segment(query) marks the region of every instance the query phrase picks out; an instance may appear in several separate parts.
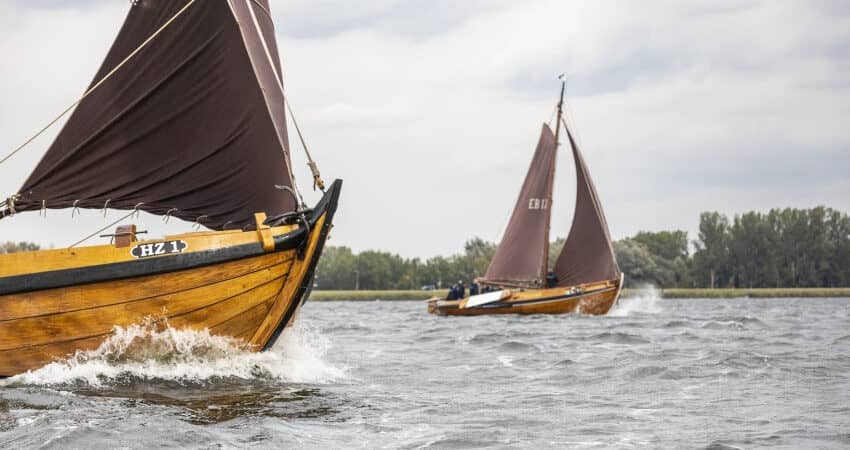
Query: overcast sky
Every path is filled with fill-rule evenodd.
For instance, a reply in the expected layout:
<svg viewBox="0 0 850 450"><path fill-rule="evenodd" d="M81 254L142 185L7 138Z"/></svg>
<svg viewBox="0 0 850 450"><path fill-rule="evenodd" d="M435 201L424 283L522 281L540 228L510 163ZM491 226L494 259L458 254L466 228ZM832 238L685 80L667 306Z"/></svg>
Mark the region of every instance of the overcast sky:
<svg viewBox="0 0 850 450"><path fill-rule="evenodd" d="M407 257L457 253L470 236L499 240L536 144L541 123L550 119L558 94L557 74L568 72L569 118L579 138L615 239L643 230L686 229L695 237L700 211L715 210L730 214L755 209L825 205L850 212L850 1L738 1L396 0L272 0L288 95L325 178L346 180L332 244L397 252ZM1 0L0 5L0 153L7 153L76 99L90 81L123 21L130 0ZM28 240L62 247L110 222L97 210L71 220L71 211L49 211L47 220L32 212L0 221L0 240ZM561 151L554 203L553 234L566 235L572 217L574 175L569 153ZM53 131L0 168L0 198L15 193L49 144ZM187 224L163 226L157 217L143 216L139 226L158 234L189 229ZM299 145L291 143L302 187L309 189L309 177Z"/></svg>

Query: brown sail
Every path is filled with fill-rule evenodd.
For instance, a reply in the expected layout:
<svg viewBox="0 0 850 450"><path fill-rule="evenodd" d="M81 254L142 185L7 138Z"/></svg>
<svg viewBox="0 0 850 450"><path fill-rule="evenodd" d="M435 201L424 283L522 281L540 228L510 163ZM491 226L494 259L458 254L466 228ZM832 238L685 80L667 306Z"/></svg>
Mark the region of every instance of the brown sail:
<svg viewBox="0 0 850 450"><path fill-rule="evenodd" d="M563 249L557 260L554 271L558 277L559 286L569 286L615 279L619 278L619 270L613 251L607 223L586 164L572 134L564 123L575 162L577 185L576 202L573 223Z"/></svg>
<svg viewBox="0 0 850 450"><path fill-rule="evenodd" d="M530 284L538 283L545 278L550 215L552 202L552 194L557 146L555 137L550 127L544 123L536 150L507 228L485 275L486 281L493 283Z"/></svg>
<svg viewBox="0 0 850 450"><path fill-rule="evenodd" d="M281 69L267 0L249 1L142 0L134 2L123 26L91 86L107 78L81 102L19 192L14 204L17 211L72 207L93 208L139 209L161 215L168 214L215 229L236 228L252 224L255 211L276 214L296 209L292 194L273 188L277 185L291 186ZM110 74L125 58L128 62Z"/></svg>

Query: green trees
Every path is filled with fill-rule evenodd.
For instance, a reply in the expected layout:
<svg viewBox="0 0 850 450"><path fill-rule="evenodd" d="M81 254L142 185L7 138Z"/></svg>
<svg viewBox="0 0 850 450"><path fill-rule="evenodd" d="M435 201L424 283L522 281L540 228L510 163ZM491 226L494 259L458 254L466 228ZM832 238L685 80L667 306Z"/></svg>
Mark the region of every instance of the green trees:
<svg viewBox="0 0 850 450"><path fill-rule="evenodd" d="M475 238L466 242L463 253L449 257L436 256L423 262L418 258L406 259L388 252L365 251L355 255L348 247L326 247L317 269L317 288L329 290L348 290L417 289L426 285L448 286L460 280L468 283L478 276L483 276L495 251L496 245L479 238Z"/></svg>
<svg viewBox="0 0 850 450"><path fill-rule="evenodd" d="M749 212L729 218L717 212L701 213L697 239L690 243L686 231L642 232L614 243L614 248L621 270L625 273L628 287L648 283L661 287L748 288L771 287L833 287L850 286L850 216L829 208L819 207L811 209L773 209L767 213ZM467 282L484 274L495 251L496 244L475 237L465 243L463 253L446 257L438 256L422 261L418 258L408 259L387 252L367 251L356 255L348 247L327 247L320 262L317 275L319 289L416 289L431 284L446 287L460 280ZM564 244L563 237L550 243L549 266L553 266Z"/></svg>
<svg viewBox="0 0 850 450"><path fill-rule="evenodd" d="M691 261L689 257L687 232L681 231L663 231L661 232L640 232L631 238L626 238L614 243L614 250L621 270L626 274L627 284L631 286L650 284L660 287L688 287L692 285L691 276Z"/></svg>
<svg viewBox="0 0 850 450"><path fill-rule="evenodd" d="M36 244L27 242L13 242L9 241L4 243L0 243L0 254L4 254L20 252L35 251L40 249L40 246Z"/></svg>
<svg viewBox="0 0 850 450"><path fill-rule="evenodd" d="M830 208L817 207L810 209L774 209L765 214L750 212L735 216L730 224L727 217L716 212L701 214L699 239L693 243L696 249L693 259L693 274L697 287L729 287L746 288L769 287L830 287L847 286L850 282L850 217Z"/></svg>

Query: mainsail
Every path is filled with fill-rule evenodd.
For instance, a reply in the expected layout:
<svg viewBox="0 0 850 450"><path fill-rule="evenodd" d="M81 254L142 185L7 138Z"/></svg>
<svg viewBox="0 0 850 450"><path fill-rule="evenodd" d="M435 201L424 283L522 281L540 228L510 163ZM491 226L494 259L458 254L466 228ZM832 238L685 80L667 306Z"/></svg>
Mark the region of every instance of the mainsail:
<svg viewBox="0 0 850 450"><path fill-rule="evenodd" d="M544 123L538 144L518 199L506 230L485 275L485 280L494 283L534 284L542 281L545 277L547 269L547 254L551 208L557 146L555 136L549 126Z"/></svg>
<svg viewBox="0 0 850 450"><path fill-rule="evenodd" d="M613 250L606 220L586 164L570 130L564 122L565 128L573 154L575 163L577 183L576 203L572 227L554 268L559 281L558 286L570 286L586 283L617 279L619 275L619 270Z"/></svg>
<svg viewBox="0 0 850 450"><path fill-rule="evenodd" d="M106 78L79 105L15 198L15 211L49 208L92 208L139 209L161 215L170 215L214 229L249 227L256 211L274 214L294 210L297 203L291 193L275 189L275 185L292 187L281 68L267 0L135 0L121 30L91 86ZM141 47L122 67L108 74Z"/></svg>

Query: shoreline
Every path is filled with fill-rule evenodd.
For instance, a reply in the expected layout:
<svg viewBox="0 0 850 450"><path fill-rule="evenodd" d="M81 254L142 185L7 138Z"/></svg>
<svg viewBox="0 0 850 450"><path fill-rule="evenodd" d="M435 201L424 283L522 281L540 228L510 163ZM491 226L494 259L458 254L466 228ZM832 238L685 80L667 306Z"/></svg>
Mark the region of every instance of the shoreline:
<svg viewBox="0 0 850 450"><path fill-rule="evenodd" d="M769 288L747 289L686 289L682 288L660 289L638 289L628 288L623 290L621 298L631 298L645 296L654 296L665 299L723 299L746 298L827 298L850 297L850 287L846 288ZM310 294L309 301L423 301L436 296L446 297L448 290L429 291L413 290L315 290Z"/></svg>

